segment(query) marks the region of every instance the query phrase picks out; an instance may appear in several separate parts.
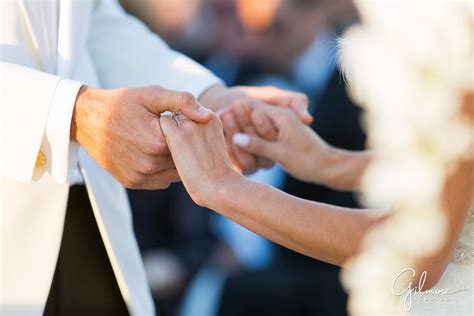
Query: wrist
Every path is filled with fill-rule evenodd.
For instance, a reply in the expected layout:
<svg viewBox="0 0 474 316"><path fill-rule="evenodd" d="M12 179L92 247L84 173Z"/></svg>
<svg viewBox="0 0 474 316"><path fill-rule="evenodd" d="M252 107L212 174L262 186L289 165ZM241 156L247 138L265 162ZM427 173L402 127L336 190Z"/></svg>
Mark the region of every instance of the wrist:
<svg viewBox="0 0 474 316"><path fill-rule="evenodd" d="M324 167L320 177L321 182L320 183L337 190L348 191L352 191L357 190L362 176L371 159L371 153L367 151L352 151L331 147L330 147L325 156Z"/></svg>
<svg viewBox="0 0 474 316"><path fill-rule="evenodd" d="M227 175L214 182L214 186L208 194L207 201L204 206L210 209L217 210L227 209L231 208L232 202L236 197L237 191L240 187L244 185L246 181L245 177L233 169L231 169Z"/></svg>
<svg viewBox="0 0 474 316"><path fill-rule="evenodd" d="M319 154L320 159L315 159L312 161L316 164L313 170L319 170L319 172L316 172L314 178L313 176L312 182L316 184L328 186L332 186L335 177L334 170L337 169L337 165L343 158L343 151L340 150L328 144L326 144L322 149Z"/></svg>
<svg viewBox="0 0 474 316"><path fill-rule="evenodd" d="M84 142L98 132L99 127L98 123L106 114L105 97L102 90L83 86L78 93L74 107L71 122L70 139L79 143L84 146Z"/></svg>
<svg viewBox="0 0 474 316"><path fill-rule="evenodd" d="M80 88L80 89L77 95L73 110L72 118L71 120L70 135L70 139L77 142L78 140L78 130L80 126L81 126L80 121L83 111L84 108L88 102L86 101L88 97L87 96L87 92L89 88L85 85Z"/></svg>

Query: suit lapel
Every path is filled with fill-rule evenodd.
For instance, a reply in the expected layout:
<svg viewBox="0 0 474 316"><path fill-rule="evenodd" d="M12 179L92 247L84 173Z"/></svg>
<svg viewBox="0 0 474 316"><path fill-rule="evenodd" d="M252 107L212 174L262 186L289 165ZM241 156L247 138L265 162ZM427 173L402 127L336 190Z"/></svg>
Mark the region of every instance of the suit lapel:
<svg viewBox="0 0 474 316"><path fill-rule="evenodd" d="M50 73L56 73L56 52L58 28L58 5L57 1L41 1L17 0L19 5L20 11L25 19L25 23L34 48L36 49L43 71Z"/></svg>
<svg viewBox="0 0 474 316"><path fill-rule="evenodd" d="M24 19L33 46L37 51L42 70L46 72L58 75L65 78L70 78L74 69L74 61L81 52L88 35L88 28L92 6L92 1L62 0L37 1L29 0L17 0L19 7Z"/></svg>
<svg viewBox="0 0 474 316"><path fill-rule="evenodd" d="M59 4L59 25L57 51L58 52L57 61L57 75L66 78L70 78L74 70L74 62L81 53L88 35L88 29L92 7L92 1L62 0Z"/></svg>

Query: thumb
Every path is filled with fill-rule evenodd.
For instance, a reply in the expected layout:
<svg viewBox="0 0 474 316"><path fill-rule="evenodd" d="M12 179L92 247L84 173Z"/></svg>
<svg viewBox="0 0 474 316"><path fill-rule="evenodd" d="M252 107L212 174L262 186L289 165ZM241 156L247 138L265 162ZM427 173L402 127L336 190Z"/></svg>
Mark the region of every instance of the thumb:
<svg viewBox="0 0 474 316"><path fill-rule="evenodd" d="M255 135L251 135L242 133L237 133L233 135L232 140L233 144L246 151L255 155L267 158L273 161L278 161L280 156L280 144L276 142L271 142L259 137Z"/></svg>
<svg viewBox="0 0 474 316"><path fill-rule="evenodd" d="M149 91L146 92L146 107L152 112L158 115L163 112L168 111L176 112L179 111L191 120L201 123L206 123L210 121L212 117L211 111L201 105L190 92L180 92L166 89L154 86L155 87L148 87Z"/></svg>

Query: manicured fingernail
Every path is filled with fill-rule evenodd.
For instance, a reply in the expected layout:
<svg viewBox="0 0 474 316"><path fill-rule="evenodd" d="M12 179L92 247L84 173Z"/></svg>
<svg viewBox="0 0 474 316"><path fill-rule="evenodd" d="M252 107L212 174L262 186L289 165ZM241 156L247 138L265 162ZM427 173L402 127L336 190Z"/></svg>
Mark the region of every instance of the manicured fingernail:
<svg viewBox="0 0 474 316"><path fill-rule="evenodd" d="M237 133L233 135L232 139L233 143L237 145L242 147L246 147L250 142L250 139L248 135L240 133Z"/></svg>

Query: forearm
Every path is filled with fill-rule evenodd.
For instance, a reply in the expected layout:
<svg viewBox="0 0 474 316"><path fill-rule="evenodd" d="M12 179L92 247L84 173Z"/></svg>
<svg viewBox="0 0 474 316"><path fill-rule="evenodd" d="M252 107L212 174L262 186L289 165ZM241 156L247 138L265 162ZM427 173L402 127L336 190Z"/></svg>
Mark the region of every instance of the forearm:
<svg viewBox="0 0 474 316"><path fill-rule="evenodd" d="M340 190L357 191L360 183L361 177L372 159L372 152L368 151L351 151L335 148L331 148L328 152L326 164L327 167L322 171L321 181L314 181L320 184L323 184L334 189Z"/></svg>
<svg viewBox="0 0 474 316"><path fill-rule="evenodd" d="M342 265L349 257L358 252L360 243L369 228L375 223L385 216L384 214L366 210L354 210L300 199L268 186L244 180L240 180L221 187L221 192L216 195L223 197L217 199L210 207L221 214L233 220L268 239L294 250L307 255L333 264Z"/></svg>

